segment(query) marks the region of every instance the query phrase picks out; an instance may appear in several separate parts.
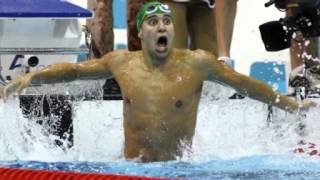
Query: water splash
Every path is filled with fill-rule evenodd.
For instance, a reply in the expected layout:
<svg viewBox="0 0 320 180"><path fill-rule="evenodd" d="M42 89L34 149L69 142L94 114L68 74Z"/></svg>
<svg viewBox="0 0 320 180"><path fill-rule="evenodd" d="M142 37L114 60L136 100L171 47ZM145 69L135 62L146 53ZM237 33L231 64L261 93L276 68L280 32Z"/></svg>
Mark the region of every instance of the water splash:
<svg viewBox="0 0 320 180"><path fill-rule="evenodd" d="M298 136L297 129L298 123L296 115L288 114L280 110L274 108L274 113L270 121L267 121L268 113L268 107L256 101L246 98L242 100L230 100L227 98L234 94L234 90L212 83L205 83L202 99L200 103L196 132L192 149L186 150L185 156L180 160L194 162L203 162L207 160L218 159L232 159L236 158L269 154L282 155L292 155L298 141L303 137ZM0 135L0 160L31 160L46 161L50 162L55 161L78 161L99 162L103 161L112 162L124 161L123 152L123 132L122 101L75 101L74 106L74 146L70 149L66 150L49 143L56 137L47 135L42 127L38 124L24 118L19 107L18 100L11 100L7 103L0 102L0 120L2 125ZM311 110L304 121L307 128L307 133L304 139L317 143L319 143L320 137L319 133L320 123L317 123L317 118L320 114L318 110Z"/></svg>

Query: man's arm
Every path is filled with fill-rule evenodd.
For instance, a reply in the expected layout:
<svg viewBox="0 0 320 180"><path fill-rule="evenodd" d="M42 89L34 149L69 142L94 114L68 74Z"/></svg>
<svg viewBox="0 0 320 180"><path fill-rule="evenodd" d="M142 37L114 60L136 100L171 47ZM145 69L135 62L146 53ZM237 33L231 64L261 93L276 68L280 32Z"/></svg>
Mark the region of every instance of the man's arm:
<svg viewBox="0 0 320 180"><path fill-rule="evenodd" d="M310 107L316 106L315 102L307 101L301 102L300 104L294 100L286 96L280 94L274 91L266 84L261 81L255 79L248 76L243 75L235 71L224 64L219 62L214 55L206 52L201 52L204 56L205 60L201 61L201 68L206 74L207 80L216 81L229 86L233 88L240 93L244 95L248 96L253 99L255 99L264 103L269 104L290 112L294 112L300 109L307 109Z"/></svg>
<svg viewBox="0 0 320 180"><path fill-rule="evenodd" d="M110 63L122 53L120 52L112 52L99 59L90 60L82 63L64 63L54 64L40 70L31 72L12 81L4 88L3 93L3 97L5 98L12 94L16 92L19 94L23 91L22 90L31 84L50 84L62 82L69 82L75 80L92 79L96 79L105 78L111 76L110 67Z"/></svg>

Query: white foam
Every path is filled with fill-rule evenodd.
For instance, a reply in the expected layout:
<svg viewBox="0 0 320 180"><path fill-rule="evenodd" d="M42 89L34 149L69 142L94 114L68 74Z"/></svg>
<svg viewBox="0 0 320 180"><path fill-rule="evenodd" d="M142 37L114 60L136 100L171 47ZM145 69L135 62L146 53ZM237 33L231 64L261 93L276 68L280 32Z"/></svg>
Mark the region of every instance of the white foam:
<svg viewBox="0 0 320 180"><path fill-rule="evenodd" d="M302 138L296 133L297 121L297 117L286 113L280 110L276 110L271 123L267 122L268 111L266 106L259 102L246 98L242 100L230 100L227 98L235 92L231 89L210 83L205 83L203 95L199 108L198 121L192 149L193 153L187 152L183 160L200 161L215 158L227 159L246 156L270 154L291 154L297 143ZM4 103L0 101L0 120L1 124L0 139L0 160L29 160L52 161L115 161L123 160L123 140L124 142L122 122L123 121L122 112L122 101L82 101L74 103L74 147L67 151L63 151L52 144L48 143L50 139L55 137L45 135L43 128L34 122L26 120L22 115L17 99ZM320 143L320 124L317 119L320 112L317 110L311 110L304 121L307 126L307 133L304 138L310 141Z"/></svg>

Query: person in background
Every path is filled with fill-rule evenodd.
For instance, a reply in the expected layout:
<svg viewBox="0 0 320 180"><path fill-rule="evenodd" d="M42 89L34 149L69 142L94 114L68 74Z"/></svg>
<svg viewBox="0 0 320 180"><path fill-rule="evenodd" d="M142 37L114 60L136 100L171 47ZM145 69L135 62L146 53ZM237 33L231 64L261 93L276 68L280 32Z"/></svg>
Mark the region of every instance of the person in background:
<svg viewBox="0 0 320 180"><path fill-rule="evenodd" d="M199 49L205 50L214 54L217 54L217 48L216 39L217 41L216 32L215 14L214 5L214 1L198 0L159 0L163 3L168 5L172 10L172 14L173 22L175 27L175 32L176 36L173 42L174 47L179 48L188 48L192 50Z"/></svg>
<svg viewBox="0 0 320 180"><path fill-rule="evenodd" d="M113 9L112 6L113 0L89 0L87 1L88 9L89 9L93 12L94 16L92 19L88 19L87 22L87 26L90 32L91 32L92 42L91 44L92 48L92 53L90 58L99 58L103 56L105 54L114 50L114 43L113 20L113 12L112 14Z"/></svg>
<svg viewBox="0 0 320 180"><path fill-rule="evenodd" d="M230 59L230 49L233 35L234 23L236 15L237 7L237 0L216 0L216 24L218 55L218 59L223 60ZM291 69L295 69L297 67L302 65L306 59L313 57L313 58L317 56L317 38L310 38L312 39L305 40L299 43L294 40L290 40L292 41L290 49L290 55ZM291 15L291 11L287 11L287 15ZM306 41L310 41L309 42L306 47ZM309 56L303 56L307 54Z"/></svg>
<svg viewBox="0 0 320 180"><path fill-rule="evenodd" d="M234 27L234 23L236 15L237 7L237 1L239 0L216 0L216 22L217 44L217 48L218 48L217 52L218 60L223 61L229 62L229 61L233 62L230 57L230 51L232 40Z"/></svg>
<svg viewBox="0 0 320 180"><path fill-rule="evenodd" d="M87 3L88 7L94 14L93 18L87 20L87 27L91 35L92 40L91 45L91 58L101 58L105 54L114 50L114 43L113 20L113 9L112 5L114 0L88 0ZM104 93L104 99L121 99L121 94L119 86L114 78L109 78L111 79L107 79L103 87Z"/></svg>
<svg viewBox="0 0 320 180"><path fill-rule="evenodd" d="M128 50L130 51L134 51L141 50L141 45L136 26L136 17L140 8L142 7L142 5L151 0L127 0L126 9L127 7L127 32Z"/></svg>

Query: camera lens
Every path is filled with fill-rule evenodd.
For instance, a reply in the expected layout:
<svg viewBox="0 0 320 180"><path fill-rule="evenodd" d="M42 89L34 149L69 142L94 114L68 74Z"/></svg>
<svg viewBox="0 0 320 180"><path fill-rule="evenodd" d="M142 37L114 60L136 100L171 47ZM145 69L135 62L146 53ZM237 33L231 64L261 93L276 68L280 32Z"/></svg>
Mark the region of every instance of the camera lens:
<svg viewBox="0 0 320 180"><path fill-rule="evenodd" d="M30 67L34 67L38 65L39 63L39 58L35 56L31 56L28 60L28 64Z"/></svg>

